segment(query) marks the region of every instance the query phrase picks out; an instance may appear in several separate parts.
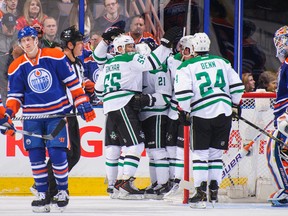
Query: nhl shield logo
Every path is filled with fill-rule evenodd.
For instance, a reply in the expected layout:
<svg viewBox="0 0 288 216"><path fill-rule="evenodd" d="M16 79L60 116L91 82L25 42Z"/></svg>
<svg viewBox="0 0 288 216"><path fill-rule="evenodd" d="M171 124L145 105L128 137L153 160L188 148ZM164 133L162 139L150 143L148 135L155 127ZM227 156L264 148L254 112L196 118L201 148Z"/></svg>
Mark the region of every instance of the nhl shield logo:
<svg viewBox="0 0 288 216"><path fill-rule="evenodd" d="M36 92L37 93L44 93L49 90L52 85L52 77L50 73L50 72L45 69L41 68L38 68L31 71L28 76L28 84L32 91Z"/></svg>

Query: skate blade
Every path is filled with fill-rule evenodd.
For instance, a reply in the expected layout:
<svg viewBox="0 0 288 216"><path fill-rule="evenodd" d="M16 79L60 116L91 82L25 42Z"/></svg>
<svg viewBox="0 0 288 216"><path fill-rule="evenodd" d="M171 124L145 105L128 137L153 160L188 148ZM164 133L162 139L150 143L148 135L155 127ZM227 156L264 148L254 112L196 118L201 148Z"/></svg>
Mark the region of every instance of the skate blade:
<svg viewBox="0 0 288 216"><path fill-rule="evenodd" d="M48 205L44 205L46 206L42 206L38 207L34 206L32 207L32 211L36 213L49 213L50 211L50 206Z"/></svg>
<svg viewBox="0 0 288 216"><path fill-rule="evenodd" d="M198 202L196 203L191 203L190 206L191 208L200 209L206 209L206 202Z"/></svg>
<svg viewBox="0 0 288 216"><path fill-rule="evenodd" d="M163 199L163 195L151 194L144 194L144 198L147 199L162 200Z"/></svg>
<svg viewBox="0 0 288 216"><path fill-rule="evenodd" d="M127 200L140 200L144 199L144 195L140 194L119 194L118 199Z"/></svg>
<svg viewBox="0 0 288 216"><path fill-rule="evenodd" d="M115 192L111 194L110 193L110 198L113 199L118 199L119 195L119 192L115 193Z"/></svg>
<svg viewBox="0 0 288 216"><path fill-rule="evenodd" d="M215 206L216 201L214 200L212 201L211 202L213 209Z"/></svg>

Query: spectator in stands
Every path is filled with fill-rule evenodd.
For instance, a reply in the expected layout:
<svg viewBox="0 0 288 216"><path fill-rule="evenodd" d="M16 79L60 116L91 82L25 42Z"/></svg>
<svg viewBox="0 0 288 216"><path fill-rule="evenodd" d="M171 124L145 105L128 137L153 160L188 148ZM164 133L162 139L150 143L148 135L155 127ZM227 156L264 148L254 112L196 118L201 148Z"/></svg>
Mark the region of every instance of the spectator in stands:
<svg viewBox="0 0 288 216"><path fill-rule="evenodd" d="M59 0L41 0L42 7L43 9L43 13L50 17L52 17L56 19L57 20L59 16L60 10L59 12L58 4Z"/></svg>
<svg viewBox="0 0 288 216"><path fill-rule="evenodd" d="M260 74L258 81L258 85L257 89L264 89L268 92L276 92L277 86L277 73L272 71L264 71L264 72Z"/></svg>
<svg viewBox="0 0 288 216"><path fill-rule="evenodd" d="M14 16L10 13L5 13L2 19L0 33L0 92L4 103L6 101L7 93L7 85L8 79L7 75L8 69L9 51L11 47L11 43L17 39L16 26L16 17Z"/></svg>
<svg viewBox="0 0 288 216"><path fill-rule="evenodd" d="M16 28L19 30L25 27L26 26L30 26L35 27L33 26L39 25L42 27L43 22L46 17L47 19L47 15L44 14L42 8L42 6L40 0L26 0L23 10L23 16L19 17L17 20L17 24Z"/></svg>
<svg viewBox="0 0 288 216"><path fill-rule="evenodd" d="M130 20L131 20L130 25L130 30L127 34L133 38L136 44L146 41L156 43L158 46L159 44L156 39L151 33L146 31L145 20L144 16L140 15L135 15L137 16L133 16Z"/></svg>
<svg viewBox="0 0 288 216"><path fill-rule="evenodd" d="M242 81L244 85L245 89L243 90L246 92L253 92L255 89L255 81L253 77L252 73L243 73L242 76Z"/></svg>
<svg viewBox="0 0 288 216"><path fill-rule="evenodd" d="M84 3L84 9L85 13L84 22L84 35L89 35L91 30L92 30L94 25L94 21L92 13L90 9L89 2L90 1L85 0ZM79 1L75 1L70 12L69 19L69 26L71 26L75 25L78 30L79 28Z"/></svg>
<svg viewBox="0 0 288 216"><path fill-rule="evenodd" d="M57 44L61 44L61 41L57 34L57 30L58 28L56 20L52 17L48 17L44 20L43 25L43 36L41 41L40 42L40 46L41 48L46 47L54 47L56 43Z"/></svg>
<svg viewBox="0 0 288 216"><path fill-rule="evenodd" d="M120 6L119 5L118 0L104 0L104 5L106 13L102 16L101 16L96 19L95 18L94 29L95 31L99 31L101 33L105 32L105 30L112 26L112 25L120 28L125 31L126 29L128 32L128 26L127 24L128 18L121 14L119 14L119 10Z"/></svg>
<svg viewBox="0 0 288 216"><path fill-rule="evenodd" d="M10 13L14 15L14 16L18 18L20 15L20 14L17 8L18 2L18 0L7 0L3 1L6 3L3 5L2 5L1 9L1 13L3 14Z"/></svg>

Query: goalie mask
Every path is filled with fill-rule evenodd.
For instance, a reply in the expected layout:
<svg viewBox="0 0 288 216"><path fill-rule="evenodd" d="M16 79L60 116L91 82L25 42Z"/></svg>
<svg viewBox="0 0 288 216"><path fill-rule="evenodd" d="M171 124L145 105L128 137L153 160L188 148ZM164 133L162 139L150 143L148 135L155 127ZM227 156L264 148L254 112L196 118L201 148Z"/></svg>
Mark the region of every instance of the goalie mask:
<svg viewBox="0 0 288 216"><path fill-rule="evenodd" d="M132 37L127 35L120 35L116 37L113 41L114 50L116 54L119 53L123 54L127 51L125 51L126 45L131 44L135 45L135 43ZM119 48L120 47L123 49L119 50Z"/></svg>
<svg viewBox="0 0 288 216"><path fill-rule="evenodd" d="M211 43L209 38L207 34L205 33L195 33L193 37L192 44L194 48L193 52L195 53L196 51L196 53L201 52L208 52L210 49L210 43Z"/></svg>
<svg viewBox="0 0 288 216"><path fill-rule="evenodd" d="M281 62L284 62L288 54L287 52L288 40L288 26L284 26L282 27L276 31L273 39L275 47L276 47L276 57L278 57Z"/></svg>

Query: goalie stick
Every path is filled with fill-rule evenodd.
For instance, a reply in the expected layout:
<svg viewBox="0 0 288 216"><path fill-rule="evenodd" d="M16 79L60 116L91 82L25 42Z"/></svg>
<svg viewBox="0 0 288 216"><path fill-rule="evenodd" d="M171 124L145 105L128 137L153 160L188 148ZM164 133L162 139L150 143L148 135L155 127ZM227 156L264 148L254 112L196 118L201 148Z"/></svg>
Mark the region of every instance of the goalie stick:
<svg viewBox="0 0 288 216"><path fill-rule="evenodd" d="M241 120L255 129L259 131L275 141L280 143L283 146L288 147L288 144L284 143L283 141L276 137L264 130L253 123L249 121L241 116L239 116L236 114L235 114L237 118Z"/></svg>
<svg viewBox="0 0 288 216"><path fill-rule="evenodd" d="M247 154L252 146L260 137L263 133L261 132L254 137L252 141L251 141L238 152L230 161L227 167L224 163L223 165L226 167L223 167L222 176L222 180L228 175L230 181L230 177L231 178L229 173L233 170L236 166ZM274 120L272 119L265 127L263 130L267 130L269 126L273 123Z"/></svg>
<svg viewBox="0 0 288 216"><path fill-rule="evenodd" d="M65 119L61 119L60 121L55 128L50 134L44 135L38 134L31 132L23 130L17 130L16 128L15 132L18 133L25 135L41 138L47 140L53 140L59 133L63 128L65 126L66 122L66 120ZM1 129L5 130L9 128L10 127L8 127L1 125L0 124L0 129Z"/></svg>

